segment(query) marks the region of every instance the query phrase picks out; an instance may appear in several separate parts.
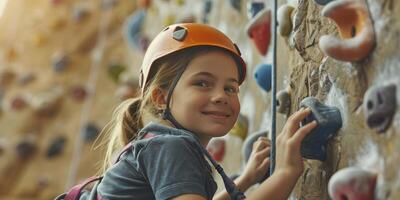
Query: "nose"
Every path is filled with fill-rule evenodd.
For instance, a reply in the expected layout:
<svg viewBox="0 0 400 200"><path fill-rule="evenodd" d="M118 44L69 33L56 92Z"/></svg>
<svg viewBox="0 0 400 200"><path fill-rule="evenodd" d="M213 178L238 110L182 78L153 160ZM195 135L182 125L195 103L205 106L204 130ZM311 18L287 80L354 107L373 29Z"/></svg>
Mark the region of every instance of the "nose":
<svg viewBox="0 0 400 200"><path fill-rule="evenodd" d="M224 89L215 89L215 90L212 94L212 102L216 104L227 104L228 102L227 94L226 93Z"/></svg>

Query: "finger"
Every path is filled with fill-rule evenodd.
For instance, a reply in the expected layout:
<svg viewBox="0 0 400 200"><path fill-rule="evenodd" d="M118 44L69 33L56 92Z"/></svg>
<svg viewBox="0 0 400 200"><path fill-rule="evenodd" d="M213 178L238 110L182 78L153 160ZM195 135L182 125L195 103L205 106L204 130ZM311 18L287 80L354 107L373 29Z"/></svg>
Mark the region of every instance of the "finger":
<svg viewBox="0 0 400 200"><path fill-rule="evenodd" d="M268 140L260 139L255 142L254 151L259 151L263 149L268 146L269 146L268 142L266 141Z"/></svg>
<svg viewBox="0 0 400 200"><path fill-rule="evenodd" d="M272 144L271 143L271 142L267 137L261 136L263 137L259 137L258 140L262 140L263 141L268 145Z"/></svg>
<svg viewBox="0 0 400 200"><path fill-rule="evenodd" d="M300 110L293 114L290 118L287 123L288 127L287 128L287 133L291 136L298 130L300 126L300 122L311 113L311 109L309 108L305 108L307 109Z"/></svg>
<svg viewBox="0 0 400 200"><path fill-rule="evenodd" d="M269 157L270 153L270 151L271 151L269 147L268 147L264 149L259 152L258 151L256 155L257 159L263 159L267 157Z"/></svg>
<svg viewBox="0 0 400 200"><path fill-rule="evenodd" d="M300 143L315 127L317 127L318 124L316 120L313 121L302 127L297 131L293 137L294 140Z"/></svg>
<svg viewBox="0 0 400 200"><path fill-rule="evenodd" d="M269 169L266 167L270 165L270 159L268 156L267 159L266 157L260 165L261 168L266 168Z"/></svg>

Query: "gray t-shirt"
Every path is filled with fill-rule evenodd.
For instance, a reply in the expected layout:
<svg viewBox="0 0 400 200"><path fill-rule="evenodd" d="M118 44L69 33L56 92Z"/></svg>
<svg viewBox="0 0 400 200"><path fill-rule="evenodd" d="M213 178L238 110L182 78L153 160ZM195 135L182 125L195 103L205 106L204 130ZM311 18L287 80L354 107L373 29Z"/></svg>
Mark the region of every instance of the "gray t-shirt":
<svg viewBox="0 0 400 200"><path fill-rule="evenodd" d="M199 141L197 137L189 132L153 123L142 129L139 135L143 135L147 133L155 134L154 138L142 139L134 142L133 149L125 153L117 164L113 165L106 173L102 181L98 186L98 193L101 198L105 200L150 200L155 199L160 200L169 199L184 194L199 194L210 200L216 192L217 186L212 176L211 167L205 159L201 149Z"/></svg>

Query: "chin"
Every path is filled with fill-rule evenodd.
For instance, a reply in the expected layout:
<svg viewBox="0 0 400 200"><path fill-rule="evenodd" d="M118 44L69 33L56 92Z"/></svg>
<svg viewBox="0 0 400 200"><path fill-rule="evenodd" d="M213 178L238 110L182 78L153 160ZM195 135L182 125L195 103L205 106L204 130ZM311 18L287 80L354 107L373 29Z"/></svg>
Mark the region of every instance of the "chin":
<svg viewBox="0 0 400 200"><path fill-rule="evenodd" d="M230 130L230 128L222 127L224 128L218 127L216 127L214 128L211 127L204 131L208 134L206 135L208 135L212 137L220 137L226 135Z"/></svg>

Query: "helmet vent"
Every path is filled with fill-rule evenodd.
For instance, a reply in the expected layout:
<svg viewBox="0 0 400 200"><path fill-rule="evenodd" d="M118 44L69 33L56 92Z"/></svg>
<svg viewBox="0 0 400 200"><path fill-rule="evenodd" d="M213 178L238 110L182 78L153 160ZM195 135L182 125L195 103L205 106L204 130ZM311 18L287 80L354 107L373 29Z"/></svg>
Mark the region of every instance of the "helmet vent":
<svg viewBox="0 0 400 200"><path fill-rule="evenodd" d="M173 38L178 41L183 41L185 38L187 34L187 30L185 28L178 26L177 26L174 31L173 34Z"/></svg>

